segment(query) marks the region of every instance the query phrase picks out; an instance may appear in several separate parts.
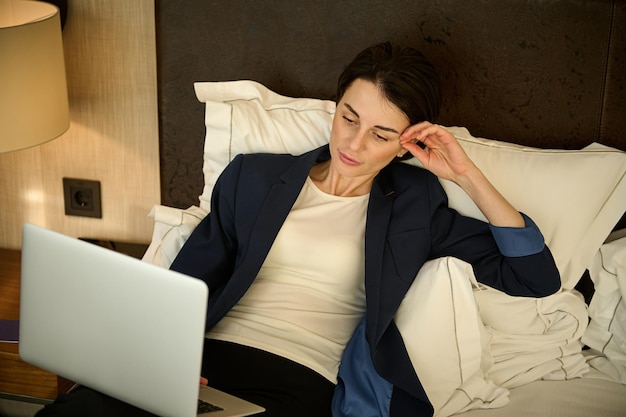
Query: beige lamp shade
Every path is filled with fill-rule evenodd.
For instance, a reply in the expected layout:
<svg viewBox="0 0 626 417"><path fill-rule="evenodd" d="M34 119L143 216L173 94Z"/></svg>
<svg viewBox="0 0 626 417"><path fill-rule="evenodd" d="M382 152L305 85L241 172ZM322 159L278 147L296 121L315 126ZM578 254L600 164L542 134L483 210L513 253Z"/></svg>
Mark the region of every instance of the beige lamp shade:
<svg viewBox="0 0 626 417"><path fill-rule="evenodd" d="M15 0L0 0L0 153L31 147L49 141L63 134L69 127L70 121L59 8L50 4L37 1Z"/></svg>

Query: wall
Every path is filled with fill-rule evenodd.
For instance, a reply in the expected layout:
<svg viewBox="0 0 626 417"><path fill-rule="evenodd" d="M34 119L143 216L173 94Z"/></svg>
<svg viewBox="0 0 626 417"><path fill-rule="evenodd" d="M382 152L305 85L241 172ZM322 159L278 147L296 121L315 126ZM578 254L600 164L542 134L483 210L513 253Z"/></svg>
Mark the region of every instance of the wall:
<svg viewBox="0 0 626 417"><path fill-rule="evenodd" d="M67 20L63 34L71 118L70 129L59 138L38 147L0 155L0 248L20 248L22 223L30 222L76 237L91 237L149 243L153 223L147 216L151 206L160 202L158 126L154 0L70 0ZM68 216L64 214L62 177L100 180L102 193L102 219Z"/></svg>

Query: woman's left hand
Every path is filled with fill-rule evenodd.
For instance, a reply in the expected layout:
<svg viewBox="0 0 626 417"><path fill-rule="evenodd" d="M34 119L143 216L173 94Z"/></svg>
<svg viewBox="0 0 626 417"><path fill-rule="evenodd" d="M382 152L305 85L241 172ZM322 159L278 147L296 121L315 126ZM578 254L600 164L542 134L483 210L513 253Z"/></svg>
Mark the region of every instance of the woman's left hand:
<svg viewBox="0 0 626 417"><path fill-rule="evenodd" d="M476 167L462 148L454 136L442 127L428 122L422 122L417 124L410 126L402 133L399 139L402 146L421 162L423 166L437 176L444 179L451 180L455 182L469 170ZM425 149L418 145L421 143L425 145Z"/></svg>

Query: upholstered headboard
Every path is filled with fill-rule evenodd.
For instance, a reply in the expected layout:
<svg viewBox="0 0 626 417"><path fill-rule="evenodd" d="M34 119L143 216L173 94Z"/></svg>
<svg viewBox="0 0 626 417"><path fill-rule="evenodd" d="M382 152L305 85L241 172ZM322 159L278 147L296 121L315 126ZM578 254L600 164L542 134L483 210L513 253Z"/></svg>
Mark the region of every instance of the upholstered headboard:
<svg viewBox="0 0 626 417"><path fill-rule="evenodd" d="M467 127L474 135L538 147L574 149L596 142L626 150L626 33L626 2L620 0L486 1L401 0L299 1L273 0L256 1L236 0L191 1L183 0L156 0L162 204L182 208L197 204L203 186L202 165L204 107L194 96L193 82L255 79L280 94L297 97L333 98L336 79L343 68L358 51L374 43L386 40L396 41L420 48L438 68L443 81L444 103L439 123Z"/></svg>

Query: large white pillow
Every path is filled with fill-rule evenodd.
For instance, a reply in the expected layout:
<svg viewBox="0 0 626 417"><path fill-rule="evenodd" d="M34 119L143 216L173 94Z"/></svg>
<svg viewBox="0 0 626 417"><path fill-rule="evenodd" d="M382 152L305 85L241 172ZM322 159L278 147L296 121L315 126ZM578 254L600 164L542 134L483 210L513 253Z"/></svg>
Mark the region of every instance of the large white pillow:
<svg viewBox="0 0 626 417"><path fill-rule="evenodd" d="M227 164L238 154L260 152L301 154L327 143L335 107L335 102L325 100L292 98L279 95L256 82L244 80L243 81L194 83L195 91L199 101L205 103L205 115L206 137L204 145L204 162L203 169L205 184L200 200L200 207L209 212L212 191L218 177Z"/></svg>
<svg viewBox="0 0 626 417"><path fill-rule="evenodd" d="M521 146L504 142L473 137L465 128L449 128L484 173L513 205L533 218L540 227L553 254L561 274L564 289L573 288L591 262L595 253L626 209L626 153L597 144L581 150L546 150ZM264 152L300 154L327 142L335 106L333 101L304 98L291 98L280 95L255 82L254 81L204 82L194 84L197 98L206 105L206 137L204 151L204 170L205 184L199 205L208 212L211 194L215 181L228 162L239 153ZM450 182L441 181L450 199L450 205L465 215L485 219L474 204L460 188Z"/></svg>
<svg viewBox="0 0 626 417"><path fill-rule="evenodd" d="M562 284L565 289L573 288L584 272L591 264L594 255L626 210L626 153L618 150L595 143L581 150L550 150L526 147L504 142L474 137L464 128L450 127L449 131L454 134L468 154L500 192L519 210L530 216L539 226L561 272ZM485 219L473 202L456 184L444 180L440 181L449 197L450 205L463 214L480 219Z"/></svg>
<svg viewBox="0 0 626 417"><path fill-rule="evenodd" d="M491 336L490 331L483 325L473 293L473 288L478 286L471 265L455 258L447 257L429 261L422 267L398 309L394 320L401 334L411 361L434 409L434 416L441 417L476 408L494 408L504 406L508 401L508 390L499 386L485 377L493 365L489 347Z"/></svg>

